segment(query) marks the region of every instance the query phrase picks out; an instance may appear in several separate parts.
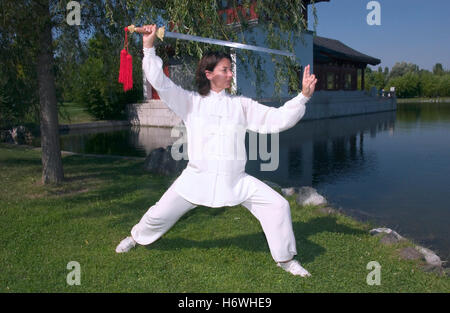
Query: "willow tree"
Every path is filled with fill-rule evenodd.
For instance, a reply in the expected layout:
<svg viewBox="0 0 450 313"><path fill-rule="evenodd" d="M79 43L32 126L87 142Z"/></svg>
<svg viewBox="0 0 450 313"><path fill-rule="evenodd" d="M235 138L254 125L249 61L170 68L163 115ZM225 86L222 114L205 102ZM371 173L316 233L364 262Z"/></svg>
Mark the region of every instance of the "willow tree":
<svg viewBox="0 0 450 313"><path fill-rule="evenodd" d="M0 23L1 27L0 40L2 44L2 56L9 59L2 62L2 73L0 77L6 81L0 85L0 96L2 100L2 105L10 106L1 112L17 111L18 106L24 111L37 106L37 113L41 131L42 163L42 180L43 184L63 182L64 177L59 138L57 85L55 81L55 73L59 73L55 61L55 56L66 59L65 64L69 64L76 59L80 49L80 32L84 31L87 37L92 30L99 30L105 32L111 31L111 27L105 11L105 5L104 1L81 2L80 25L73 25L67 22L68 13L67 6L69 0L60 1L56 0L40 0L24 1L2 0L0 7ZM22 81L29 82L32 88L24 88L20 91L28 94L15 97L21 104L5 100L4 91L16 90ZM122 18L127 19L129 11L120 1L113 6L122 12L118 15ZM77 71L65 72L62 79L75 75ZM5 53L18 51L18 55L9 55ZM117 29L113 29L113 33L118 35Z"/></svg>
<svg viewBox="0 0 450 313"><path fill-rule="evenodd" d="M258 0L202 1L180 0L127 0L126 7L130 10L134 10L133 20L129 20L127 24L155 24L169 26L172 31L199 36L239 42L250 44L256 44L244 36L253 30L245 15L251 7L255 10L258 16L258 22L266 31L265 45L270 48L282 50L293 51L298 40L303 41L304 32L307 28L306 13L307 5L311 3L314 20L314 30L317 23L317 15L313 0ZM275 66L275 77L271 78L265 77L265 73L262 69L262 59L259 54L248 50L240 50L239 57L247 70L251 70L257 73L257 80L262 81L268 79L275 81L275 90L279 94L281 85L287 81L294 82L291 87L299 92L298 69L300 60L295 60L285 57L272 55L272 61ZM224 50L228 48L191 41L173 40L168 39L157 46L158 54L164 59L168 58L166 46L169 42L175 56L189 56L200 59L205 50ZM227 3L227 8L232 10L236 16L235 23L227 25L222 17L217 13L223 8L222 3ZM116 2L112 0L105 0L106 11L111 12ZM113 14L109 13L110 23L116 23Z"/></svg>

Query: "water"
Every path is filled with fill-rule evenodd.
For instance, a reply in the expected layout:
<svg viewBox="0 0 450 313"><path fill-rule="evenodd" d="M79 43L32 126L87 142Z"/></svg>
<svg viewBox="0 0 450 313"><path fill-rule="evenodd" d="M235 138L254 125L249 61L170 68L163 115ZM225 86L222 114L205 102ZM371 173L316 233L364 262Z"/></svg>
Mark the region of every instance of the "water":
<svg viewBox="0 0 450 313"><path fill-rule="evenodd" d="M357 218L372 221L375 225L393 228L402 235L413 239L418 243L435 251L446 261L450 258L450 120L450 104L398 104L398 111L331 119L299 122L295 127L280 134L279 165L275 171L261 171L261 163L270 163L271 161L249 160L246 169L248 173L260 179L272 181L283 187L296 186L312 186L328 199L330 204ZM82 153L108 154L146 157L153 149L172 144L177 138L170 138L170 128L143 127L139 128L124 127L84 132L72 132L61 136L62 149ZM272 162L275 155L272 151Z"/></svg>

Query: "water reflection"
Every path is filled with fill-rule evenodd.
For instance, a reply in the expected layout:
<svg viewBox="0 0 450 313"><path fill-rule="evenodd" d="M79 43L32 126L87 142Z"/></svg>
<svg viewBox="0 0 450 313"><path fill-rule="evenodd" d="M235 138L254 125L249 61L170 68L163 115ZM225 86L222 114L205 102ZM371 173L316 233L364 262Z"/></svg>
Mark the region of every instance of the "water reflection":
<svg viewBox="0 0 450 313"><path fill-rule="evenodd" d="M366 169L371 167L376 160L375 155L364 153L364 142L366 137L374 138L380 132L394 132L396 112L386 112L374 114L312 121L302 121L294 127L280 134L280 157L279 168L273 172L261 172L258 167L262 160L248 161L247 172L260 178L272 181L283 187L290 186L314 186L320 183L331 183L341 176L354 176Z"/></svg>
<svg viewBox="0 0 450 313"><path fill-rule="evenodd" d="M160 147L165 147L172 144L176 138L170 137L171 128L145 127L135 127L122 126L118 127L111 127L96 129L73 130L61 134L61 150L90 154L100 154L143 157L149 155L151 151Z"/></svg>

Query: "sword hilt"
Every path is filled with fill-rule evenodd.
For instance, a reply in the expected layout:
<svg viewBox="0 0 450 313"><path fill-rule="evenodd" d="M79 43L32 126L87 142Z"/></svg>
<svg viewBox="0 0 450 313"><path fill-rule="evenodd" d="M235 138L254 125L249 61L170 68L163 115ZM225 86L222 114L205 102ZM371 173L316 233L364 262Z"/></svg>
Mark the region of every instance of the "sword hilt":
<svg viewBox="0 0 450 313"><path fill-rule="evenodd" d="M148 32L143 29L145 28L141 27L137 27L134 25L130 25L126 27L126 30L131 33L135 33L134 32L142 34L148 34ZM163 27L158 28L156 31L156 36L162 41L164 37L165 29L164 25Z"/></svg>

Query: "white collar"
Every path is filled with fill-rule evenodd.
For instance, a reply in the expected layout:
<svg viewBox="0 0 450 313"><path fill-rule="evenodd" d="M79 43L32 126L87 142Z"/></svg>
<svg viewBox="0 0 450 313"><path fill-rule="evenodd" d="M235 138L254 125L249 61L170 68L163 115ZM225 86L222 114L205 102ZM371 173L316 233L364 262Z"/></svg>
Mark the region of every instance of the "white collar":
<svg viewBox="0 0 450 313"><path fill-rule="evenodd" d="M209 95L207 96L214 97L222 97L226 96L226 92L224 88L222 91L218 92L216 92L211 89Z"/></svg>

